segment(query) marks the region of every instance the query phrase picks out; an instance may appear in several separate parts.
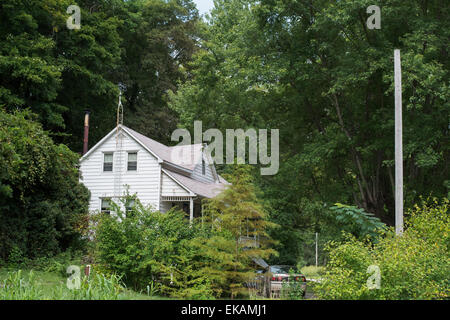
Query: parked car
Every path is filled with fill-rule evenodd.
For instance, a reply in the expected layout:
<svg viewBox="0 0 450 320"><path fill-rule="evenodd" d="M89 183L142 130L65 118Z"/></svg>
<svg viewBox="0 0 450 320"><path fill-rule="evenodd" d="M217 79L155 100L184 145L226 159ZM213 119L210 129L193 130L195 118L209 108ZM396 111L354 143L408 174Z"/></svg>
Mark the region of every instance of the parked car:
<svg viewBox="0 0 450 320"><path fill-rule="evenodd" d="M307 283L306 282L306 278L303 274L297 273L290 273L291 270L295 270L295 267L286 265L272 265L274 266L269 266L268 271L268 275L270 280L269 284L270 292L271 296L280 296L281 291L283 287L283 283L291 281L300 282L301 288L303 291L302 295L305 296L306 292Z"/></svg>

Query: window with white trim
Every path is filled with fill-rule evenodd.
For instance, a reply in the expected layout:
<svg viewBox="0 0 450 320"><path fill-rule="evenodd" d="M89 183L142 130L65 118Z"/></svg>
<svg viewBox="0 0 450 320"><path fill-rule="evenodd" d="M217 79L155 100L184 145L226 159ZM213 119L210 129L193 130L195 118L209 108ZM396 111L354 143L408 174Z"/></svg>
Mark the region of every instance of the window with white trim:
<svg viewBox="0 0 450 320"><path fill-rule="evenodd" d="M127 170L130 171L137 171L137 152L130 152L128 153L128 157Z"/></svg>
<svg viewBox="0 0 450 320"><path fill-rule="evenodd" d="M113 171L113 154L112 152L110 153L104 153L103 170L105 172L109 172Z"/></svg>

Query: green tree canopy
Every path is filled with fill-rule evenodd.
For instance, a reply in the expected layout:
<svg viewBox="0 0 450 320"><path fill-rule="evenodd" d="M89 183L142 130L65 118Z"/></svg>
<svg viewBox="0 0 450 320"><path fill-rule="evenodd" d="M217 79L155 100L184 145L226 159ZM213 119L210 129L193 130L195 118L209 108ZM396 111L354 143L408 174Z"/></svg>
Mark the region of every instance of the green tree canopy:
<svg viewBox="0 0 450 320"><path fill-rule="evenodd" d="M89 192L78 180L78 171L76 167L78 160L78 155L72 152L64 145L58 145L54 143L39 123L35 122L30 112L17 112L11 115L0 110L0 258L5 261L10 258L11 252L15 252L15 258L19 259L28 257L32 258L55 254L79 243L85 228L89 197Z"/></svg>
<svg viewBox="0 0 450 320"><path fill-rule="evenodd" d="M182 79L181 69L194 51L196 22L198 14L191 0L134 0L130 1L116 0L47 0L39 1L17 0L5 0L0 3L0 105L10 112L17 109L29 108L36 114L46 130L51 130L56 139L69 145L73 150L81 151L82 145L84 111L89 109L91 113L90 145L100 140L116 123L116 109L120 83L124 94L124 104L126 112L125 123L166 143L171 130L176 127L176 115L166 107L165 92L169 89L175 90L177 81ZM81 29L67 29L66 22L70 15L66 10L71 5L78 5L81 10Z"/></svg>
<svg viewBox="0 0 450 320"><path fill-rule="evenodd" d="M189 80L170 96L170 106L179 113L183 126L192 128L194 120L203 120L203 128L280 128L280 170L276 176L257 178L271 209L271 219L285 227L277 236L287 250L281 255L287 261L301 252L302 234L308 230L322 231L327 223L326 212L333 203L348 203L364 209L391 226L394 222L394 137L393 50L401 49L403 77L403 119L405 208L411 207L421 194L447 195L449 170L449 64L447 44L450 30L448 21L449 7L438 1L408 1L390 0L381 2L381 29L367 29L367 9L374 1L286 1L218 0L202 36L201 50L195 55Z"/></svg>

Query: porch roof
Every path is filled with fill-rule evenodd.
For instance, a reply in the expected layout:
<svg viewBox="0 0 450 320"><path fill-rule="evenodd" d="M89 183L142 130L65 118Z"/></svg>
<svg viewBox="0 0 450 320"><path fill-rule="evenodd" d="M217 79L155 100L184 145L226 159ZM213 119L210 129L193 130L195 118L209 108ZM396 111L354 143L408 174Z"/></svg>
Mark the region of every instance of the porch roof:
<svg viewBox="0 0 450 320"><path fill-rule="evenodd" d="M196 180L190 178L164 168L164 172L165 171L179 183L187 188L192 192L199 196L207 198L212 198L216 196L226 188L227 184L223 182L219 183L206 183Z"/></svg>

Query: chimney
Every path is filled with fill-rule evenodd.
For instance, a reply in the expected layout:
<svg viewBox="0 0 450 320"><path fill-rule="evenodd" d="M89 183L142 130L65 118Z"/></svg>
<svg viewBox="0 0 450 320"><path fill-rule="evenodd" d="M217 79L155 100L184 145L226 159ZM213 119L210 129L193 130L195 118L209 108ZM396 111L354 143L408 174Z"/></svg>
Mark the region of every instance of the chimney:
<svg viewBox="0 0 450 320"><path fill-rule="evenodd" d="M84 126L84 130L83 149L83 155L87 153L88 149L88 144L89 126L89 119L90 111L86 110L85 113Z"/></svg>

